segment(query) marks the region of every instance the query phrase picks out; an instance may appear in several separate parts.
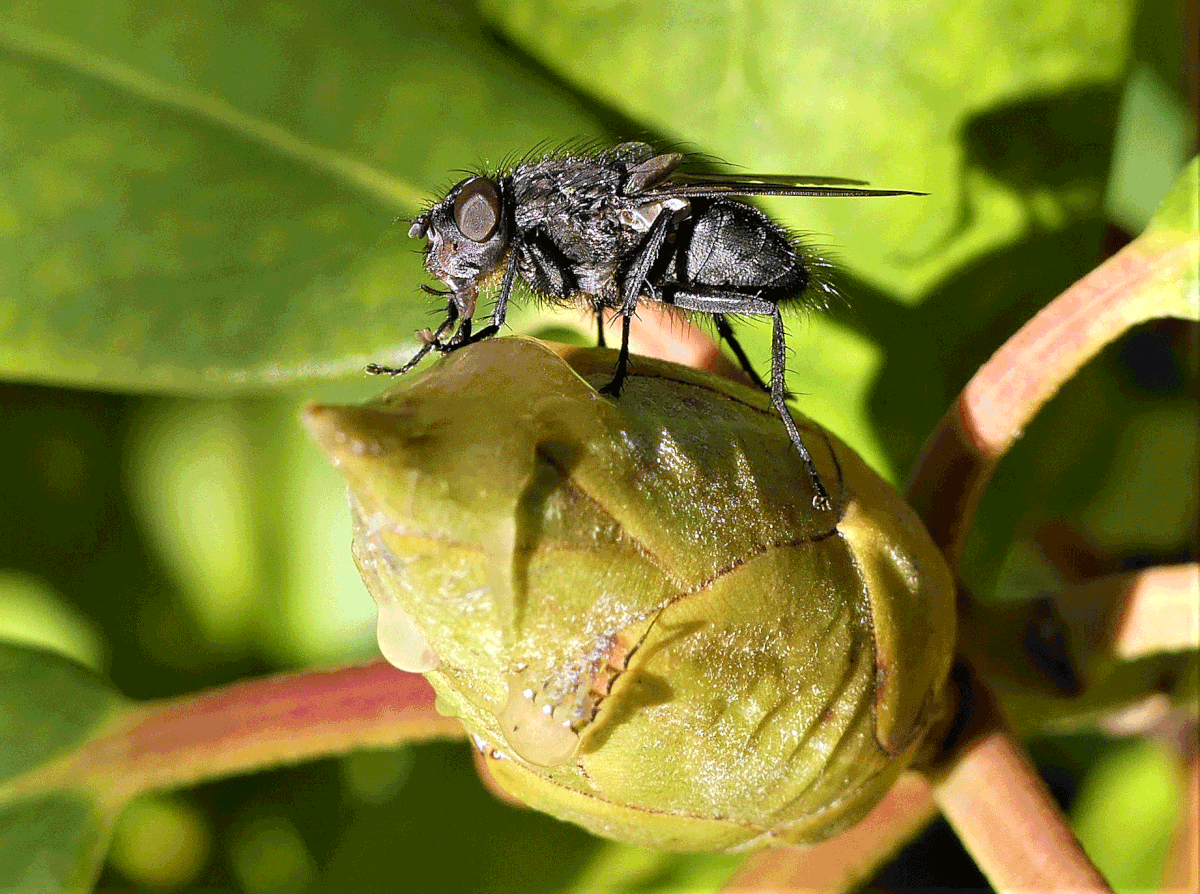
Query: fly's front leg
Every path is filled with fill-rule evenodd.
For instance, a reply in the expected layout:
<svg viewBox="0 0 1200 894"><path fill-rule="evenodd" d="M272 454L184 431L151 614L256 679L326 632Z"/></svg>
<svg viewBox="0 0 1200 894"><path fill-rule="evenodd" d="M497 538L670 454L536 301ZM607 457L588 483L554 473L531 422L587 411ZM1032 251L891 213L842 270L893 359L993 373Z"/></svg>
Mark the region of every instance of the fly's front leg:
<svg viewBox="0 0 1200 894"><path fill-rule="evenodd" d="M663 209L653 223L623 281L622 306L622 338L617 365L613 379L606 385L599 392L613 397L618 397L628 374L630 325L637 308L637 301L648 274L658 257L665 241L672 219L671 211Z"/></svg>
<svg viewBox="0 0 1200 894"><path fill-rule="evenodd" d="M396 376L405 374L413 368L433 349L442 350L441 338L449 332L459 318L459 311L456 302L452 299L448 302L446 318L434 333L424 329L426 336L421 338L423 345L413 357L400 367L396 368L374 364L370 364L364 369L367 373L375 375L387 375ZM469 325L469 319L465 321Z"/></svg>
<svg viewBox="0 0 1200 894"><path fill-rule="evenodd" d="M699 311L713 315L730 314L770 315L773 319L771 379L769 389L771 400L782 421L790 441L797 451L812 481L814 493L811 504L820 511L832 508L832 502L786 403L786 335L778 306L770 301L741 293L714 290L710 291L676 292L671 302L681 308Z"/></svg>
<svg viewBox="0 0 1200 894"><path fill-rule="evenodd" d="M516 257L521 244L519 238L513 237L507 263L499 294L489 324L477 332L473 333L470 318L464 319L462 326L451 343L439 349L443 353L449 353L466 346L488 338L498 333L504 324L516 273Z"/></svg>

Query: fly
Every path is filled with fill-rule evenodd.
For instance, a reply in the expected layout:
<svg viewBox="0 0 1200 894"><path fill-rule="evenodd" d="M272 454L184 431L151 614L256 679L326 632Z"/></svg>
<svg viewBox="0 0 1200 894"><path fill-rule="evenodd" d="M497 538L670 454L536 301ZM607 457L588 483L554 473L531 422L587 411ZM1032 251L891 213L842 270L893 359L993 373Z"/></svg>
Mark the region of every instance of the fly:
<svg viewBox="0 0 1200 894"><path fill-rule="evenodd" d="M446 354L496 334L502 328L518 275L538 298L557 304L583 305L597 315L600 345L604 345L604 311L621 313L622 337L614 377L600 392L618 398L628 373L630 324L640 301L651 301L709 315L752 382L768 393L814 484L813 506L824 511L833 505L786 403L786 339L780 308L799 301L812 286L817 261L780 225L742 198L749 196L822 196L829 197L923 195L911 191L866 189L863 181L826 177L738 174L690 174L681 170L686 156L676 152L657 153L646 143L630 142L596 153L560 153L526 161L499 175L471 175L414 220L409 236L428 240L424 266L449 288L423 290L447 299L445 319L436 330L417 333L423 347L398 369L371 364L368 373L398 375L408 372L431 351ZM729 316L760 315L773 317L770 384L760 378L737 340ZM476 331L472 327L481 287L499 278L501 286L488 324Z"/></svg>

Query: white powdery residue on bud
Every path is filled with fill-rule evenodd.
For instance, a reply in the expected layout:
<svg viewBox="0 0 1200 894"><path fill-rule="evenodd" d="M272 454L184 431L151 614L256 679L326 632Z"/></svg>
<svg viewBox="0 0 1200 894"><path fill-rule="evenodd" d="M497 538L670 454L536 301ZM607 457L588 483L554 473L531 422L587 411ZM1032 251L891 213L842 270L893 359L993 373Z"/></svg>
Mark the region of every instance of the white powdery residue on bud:
<svg viewBox="0 0 1200 894"><path fill-rule="evenodd" d="M423 673L436 669L440 663L440 659L430 647L423 633L419 630L411 616L394 601L383 601L378 604L377 637L380 650L387 661L401 670L416 673Z"/></svg>
<svg viewBox="0 0 1200 894"><path fill-rule="evenodd" d="M386 514L380 511L375 511L368 517L366 528L366 533L371 536L378 535L381 531L388 530L395 530L396 526L389 518ZM350 494L351 501L353 501L353 494Z"/></svg>
<svg viewBox="0 0 1200 894"><path fill-rule="evenodd" d="M455 609L465 616L473 615L485 609L489 610L493 608L490 598L491 590L488 586L469 590L463 593L461 601L455 603Z"/></svg>

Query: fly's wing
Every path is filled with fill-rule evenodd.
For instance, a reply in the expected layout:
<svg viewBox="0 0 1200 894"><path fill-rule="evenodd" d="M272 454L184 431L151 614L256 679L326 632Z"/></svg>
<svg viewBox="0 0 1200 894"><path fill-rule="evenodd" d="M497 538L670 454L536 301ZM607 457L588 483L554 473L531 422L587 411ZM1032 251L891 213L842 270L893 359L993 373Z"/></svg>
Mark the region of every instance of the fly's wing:
<svg viewBox="0 0 1200 894"><path fill-rule="evenodd" d="M925 193L903 190L886 190L866 188L867 181L833 177L788 175L738 174L701 174L673 173L669 178L652 186L645 194L655 196L675 196L689 198L701 197L786 196L848 197L871 196L921 195Z"/></svg>

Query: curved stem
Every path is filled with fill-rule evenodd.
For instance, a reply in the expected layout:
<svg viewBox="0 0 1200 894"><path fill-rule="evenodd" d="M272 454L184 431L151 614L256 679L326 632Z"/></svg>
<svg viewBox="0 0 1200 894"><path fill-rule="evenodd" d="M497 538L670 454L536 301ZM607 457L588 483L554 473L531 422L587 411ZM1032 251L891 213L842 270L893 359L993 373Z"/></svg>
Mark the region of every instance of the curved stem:
<svg viewBox="0 0 1200 894"><path fill-rule="evenodd" d="M988 689L975 675L961 687L970 726L961 733L949 754L924 771L930 780L936 802L975 862L998 892L1053 891L1106 892L1112 889L1093 865L1033 767L1025 750L1008 730Z"/></svg>
<svg viewBox="0 0 1200 894"><path fill-rule="evenodd" d="M1001 457L1044 405L1060 387L1104 347L1134 325L1165 314L1160 305L1128 298L1157 275L1160 260L1135 241L1062 293L1019 330L977 371L926 443L909 480L906 495L952 563L956 563L980 499Z"/></svg>
<svg viewBox="0 0 1200 894"><path fill-rule="evenodd" d="M103 796L121 800L145 790L189 786L208 780L351 751L358 748L385 747L421 739L463 736L461 725L436 713L432 688L419 675L404 673L381 661L367 665L298 673L243 682L201 693L135 706L117 715L97 736L64 757L12 783L12 794L66 785L94 787Z"/></svg>
<svg viewBox="0 0 1200 894"><path fill-rule="evenodd" d="M1112 590L1120 595L1121 608L1109 645L1114 657L1125 660L1132 660L1155 652L1200 649L1200 564L1193 563L1152 568L1100 580L1087 587L1083 599L1102 600Z"/></svg>

